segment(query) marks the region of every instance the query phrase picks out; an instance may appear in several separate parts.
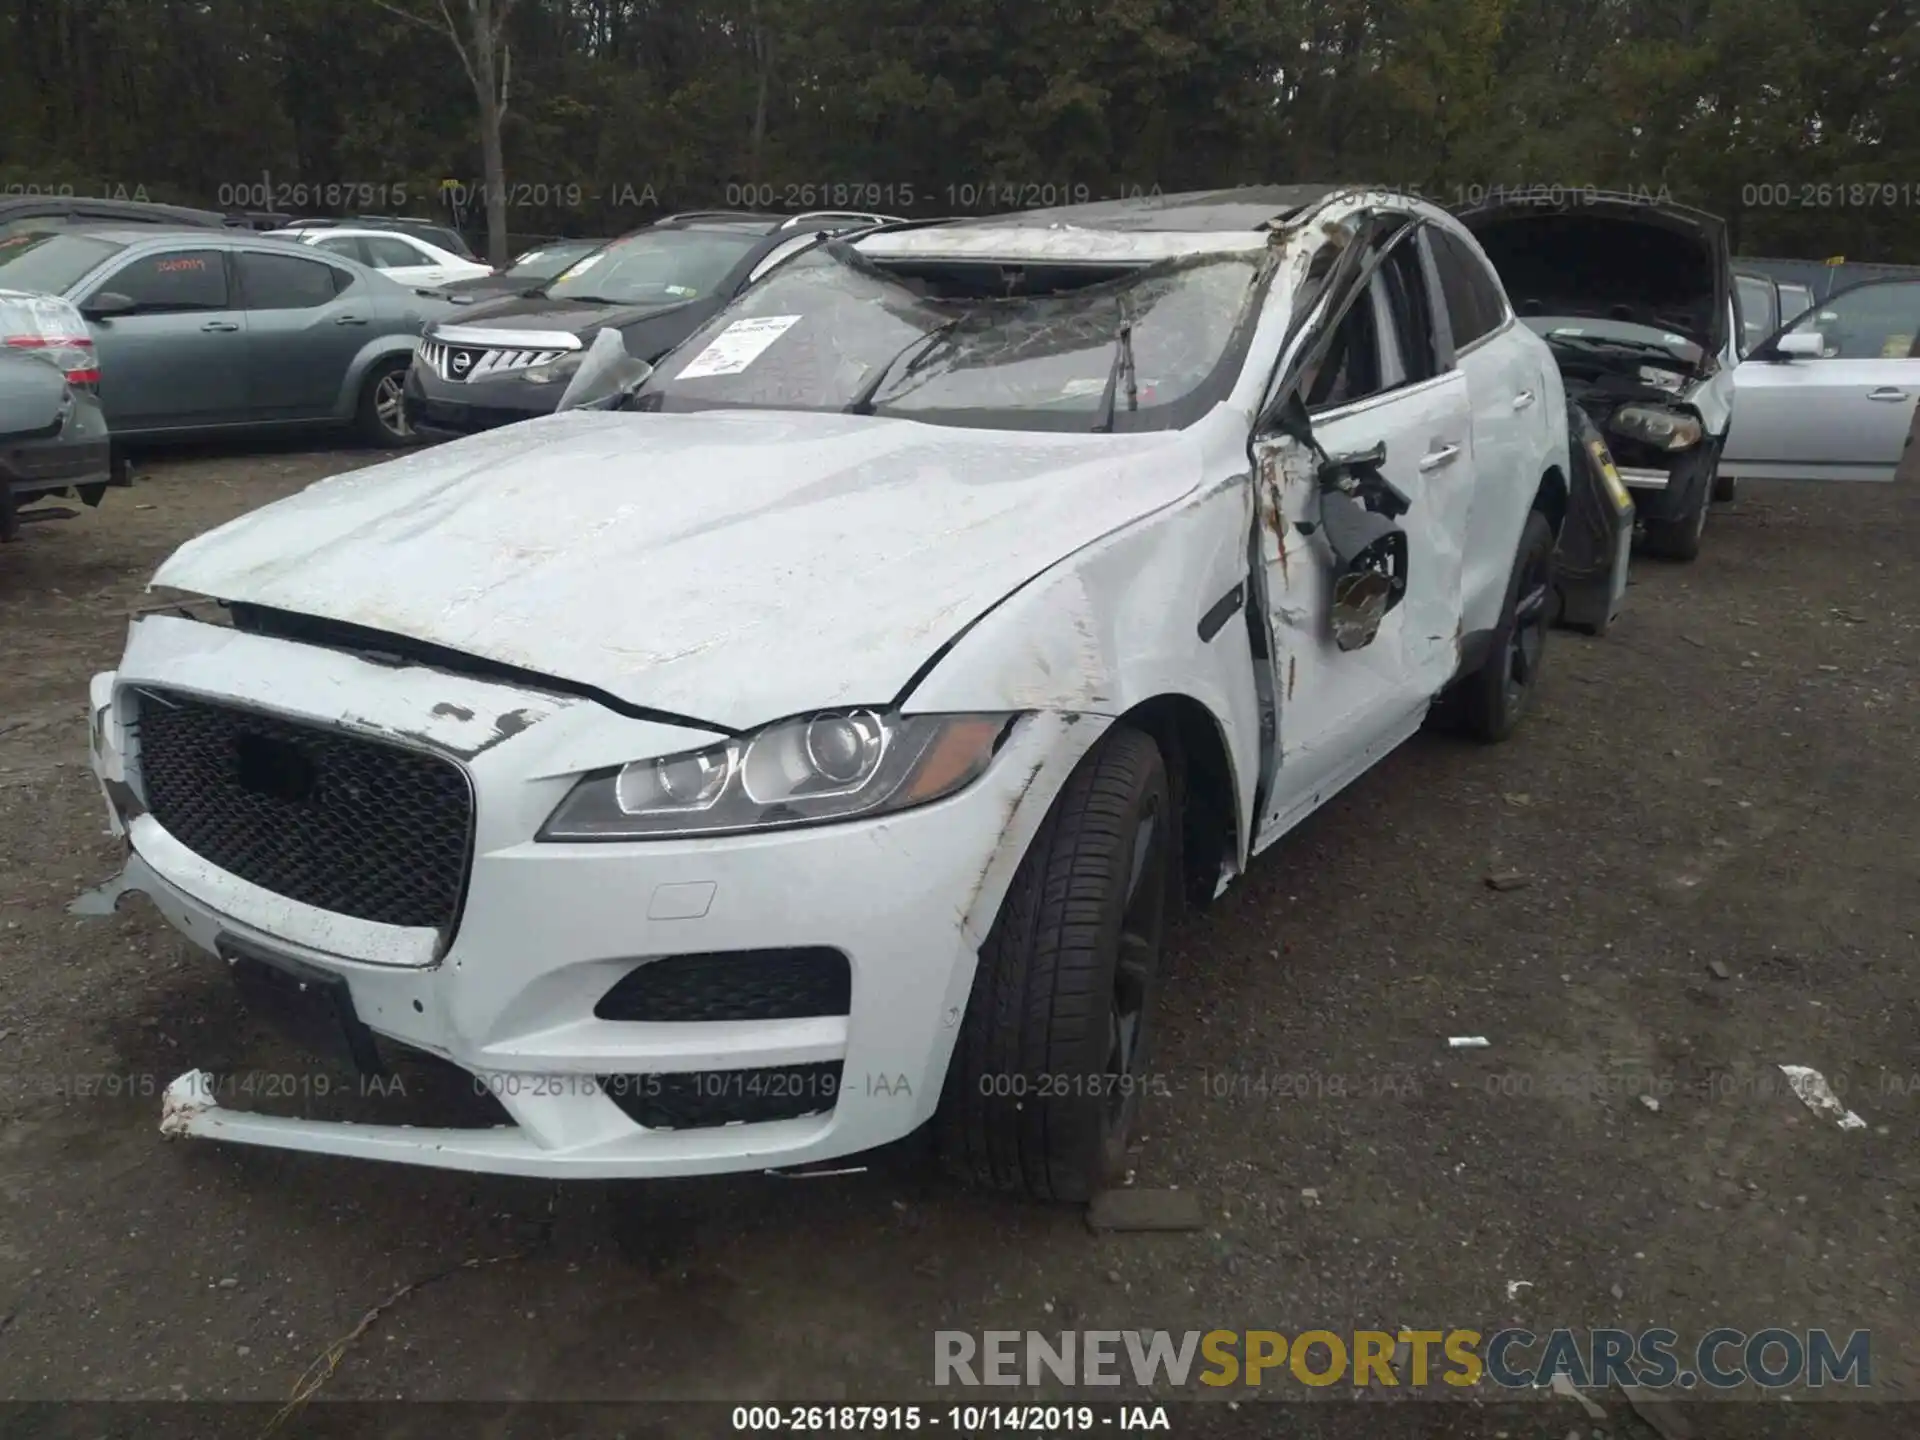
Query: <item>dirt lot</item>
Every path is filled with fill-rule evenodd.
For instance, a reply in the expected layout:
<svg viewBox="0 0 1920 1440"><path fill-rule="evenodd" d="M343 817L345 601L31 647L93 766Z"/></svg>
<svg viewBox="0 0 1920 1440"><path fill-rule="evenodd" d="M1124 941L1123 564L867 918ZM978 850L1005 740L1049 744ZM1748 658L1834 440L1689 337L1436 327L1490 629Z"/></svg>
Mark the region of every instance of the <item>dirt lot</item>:
<svg viewBox="0 0 1920 1440"><path fill-rule="evenodd" d="M324 1395L466 1399L929 1399L934 1329L1638 1326L1871 1329L1877 1396L1913 1396L1920 1264L1920 968L1914 966L1920 800L1920 487L1754 487L1715 514L1698 565L1639 565L1627 615L1605 641L1555 634L1541 704L1516 742L1491 750L1423 737L1357 784L1178 935L1158 1064L1172 1091L1147 1109L1137 1181L1197 1190L1210 1218L1200 1233L1094 1237L1077 1216L962 1194L898 1159L851 1178L547 1186L160 1140L158 1087L195 1064L288 1069L289 1055L245 1016L221 975L136 899L113 919L74 918L66 903L119 868L84 757L86 677L114 661L146 575L179 539L370 455L226 451L167 456L95 513L37 526L0 554L7 662L0 676L0 1394L17 1398L282 1398L315 1355L408 1281L454 1272L392 1306L347 1349ZM1818 1067L1868 1124L1845 1132L1778 1087L1779 1062ZM1560 1400L1533 1434L1602 1432ZM74 1094L89 1075L131 1094ZM1487 1050L1449 1051L1458 1034L1488 1036ZM1511 870L1528 883L1496 892L1486 877Z"/></svg>

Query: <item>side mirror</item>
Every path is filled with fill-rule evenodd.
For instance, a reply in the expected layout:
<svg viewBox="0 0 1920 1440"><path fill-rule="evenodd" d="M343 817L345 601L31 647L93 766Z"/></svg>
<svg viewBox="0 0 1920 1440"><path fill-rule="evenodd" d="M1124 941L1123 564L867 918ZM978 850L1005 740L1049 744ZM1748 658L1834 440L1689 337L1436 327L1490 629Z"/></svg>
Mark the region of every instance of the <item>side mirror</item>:
<svg viewBox="0 0 1920 1440"><path fill-rule="evenodd" d="M1380 473L1386 459L1385 442L1379 442L1365 451L1327 456L1320 465L1319 477L1322 496L1336 494L1352 500L1366 509L1390 519L1406 513L1411 507L1411 500Z"/></svg>
<svg viewBox="0 0 1920 1440"><path fill-rule="evenodd" d="M1382 440L1368 450L1327 456L1320 468L1320 477L1323 488L1345 488L1344 482L1348 477L1379 471L1386 461L1386 445Z"/></svg>
<svg viewBox="0 0 1920 1440"><path fill-rule="evenodd" d="M131 297L119 292L104 291L95 294L79 307L82 315L89 319L109 319L131 313L137 308L136 303Z"/></svg>
<svg viewBox="0 0 1920 1440"><path fill-rule="evenodd" d="M1824 341L1818 333L1809 331L1795 331L1780 336L1772 348L1773 352L1783 358L1820 358L1824 351Z"/></svg>

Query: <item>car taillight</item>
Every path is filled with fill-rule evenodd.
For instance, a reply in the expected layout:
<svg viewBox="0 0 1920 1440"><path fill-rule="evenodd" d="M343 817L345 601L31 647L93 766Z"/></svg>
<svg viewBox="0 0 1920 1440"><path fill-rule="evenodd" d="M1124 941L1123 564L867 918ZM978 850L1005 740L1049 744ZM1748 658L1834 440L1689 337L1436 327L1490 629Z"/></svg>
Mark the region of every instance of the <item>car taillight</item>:
<svg viewBox="0 0 1920 1440"><path fill-rule="evenodd" d="M101 378L95 354L93 338L89 335L57 334L36 334L0 336L0 343L10 348L32 350L43 353L61 368L70 384L96 386Z"/></svg>

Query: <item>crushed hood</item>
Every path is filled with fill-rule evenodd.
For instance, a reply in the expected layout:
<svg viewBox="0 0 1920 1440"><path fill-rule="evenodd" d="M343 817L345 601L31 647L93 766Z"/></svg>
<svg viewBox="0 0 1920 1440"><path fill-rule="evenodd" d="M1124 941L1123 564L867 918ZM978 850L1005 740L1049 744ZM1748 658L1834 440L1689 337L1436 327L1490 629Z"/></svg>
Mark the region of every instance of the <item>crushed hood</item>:
<svg viewBox="0 0 1920 1440"><path fill-rule="evenodd" d="M329 479L188 542L158 570L154 584L390 632L608 692L628 703L741 729L817 707L891 702L940 646L1034 575L1104 535L1189 493L1202 476L1199 444L1180 432L1111 436L962 429L886 418L766 411L641 414L575 411L496 430Z"/></svg>
<svg viewBox="0 0 1920 1440"><path fill-rule="evenodd" d="M1625 197L1595 200L1584 197L1560 204L1513 201L1458 211L1496 268L1517 313L1608 318L1678 332L1716 356L1726 345L1731 282L1729 250L1724 224L1718 217L1686 207L1644 203Z"/></svg>

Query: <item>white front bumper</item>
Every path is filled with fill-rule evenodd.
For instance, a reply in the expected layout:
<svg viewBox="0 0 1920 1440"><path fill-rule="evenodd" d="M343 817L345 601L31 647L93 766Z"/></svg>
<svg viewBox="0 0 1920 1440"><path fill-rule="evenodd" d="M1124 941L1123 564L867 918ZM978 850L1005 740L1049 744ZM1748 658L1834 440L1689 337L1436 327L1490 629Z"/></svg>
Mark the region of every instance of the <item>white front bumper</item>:
<svg viewBox="0 0 1920 1440"><path fill-rule="evenodd" d="M697 841L550 845L531 838L581 770L681 748L686 734L580 703L417 668L395 670L335 652L178 621L136 624L120 672L95 679L94 765L131 845L124 886L147 894L174 927L212 954L222 933L344 976L360 1019L377 1034L445 1058L473 1073L511 1114L512 1127L435 1130L274 1117L222 1108L196 1071L176 1081L166 1104L166 1132L503 1174L597 1178L682 1175L800 1164L864 1150L908 1134L933 1114L972 978L977 948L1048 801L1107 722L1099 717L1032 716L1017 727L985 777L950 800L875 820ZM538 712L523 731L462 759L475 793L475 845L466 899L451 944L435 955L439 938L320 912L249 884L188 851L149 813L120 817L113 799L137 790L137 733L126 728L126 686L155 683L366 733L410 736L460 754L476 737L444 732L448 715ZM848 957L853 981L849 1015L785 1020L640 1023L596 1019L594 1003L637 963L658 957L803 946L831 947ZM844 1067L831 1110L804 1118L675 1131L641 1128L591 1078L768 1068L838 1060Z"/></svg>

